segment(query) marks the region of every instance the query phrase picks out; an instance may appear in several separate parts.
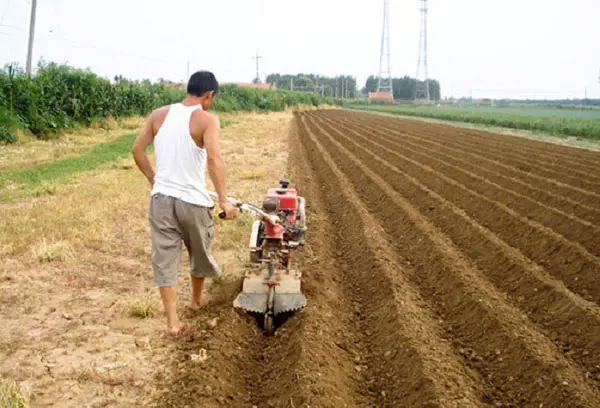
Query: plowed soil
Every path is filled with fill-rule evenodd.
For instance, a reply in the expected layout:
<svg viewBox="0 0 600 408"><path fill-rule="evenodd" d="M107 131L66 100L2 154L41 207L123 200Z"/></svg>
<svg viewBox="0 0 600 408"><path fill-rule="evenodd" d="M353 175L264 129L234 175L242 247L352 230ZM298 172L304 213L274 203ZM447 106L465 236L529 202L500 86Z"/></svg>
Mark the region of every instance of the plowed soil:
<svg viewBox="0 0 600 408"><path fill-rule="evenodd" d="M290 131L290 172L296 186L308 200L310 240L302 255L303 287L310 304L281 326L272 339L261 336L252 318L232 312L229 305L238 287L222 290L223 304L203 319L218 317L223 323L201 340L208 349L218 351L212 363L202 367L186 361L172 367L174 373L158 405L266 407L599 407L600 399L600 154L531 140L408 120L335 110L297 113ZM197 342L181 343L180 350L185 356L197 348Z"/></svg>
<svg viewBox="0 0 600 408"><path fill-rule="evenodd" d="M286 323L285 340L276 337L270 347L290 342L289 352L269 355L274 373L265 373L272 387L277 373L287 373L270 399L256 401L278 406L418 407L423 406L599 407L600 395L600 154L536 141L409 120L340 111L316 111L297 114L291 136L292 170L297 187L307 196L311 217L310 244L302 264L310 307Z"/></svg>

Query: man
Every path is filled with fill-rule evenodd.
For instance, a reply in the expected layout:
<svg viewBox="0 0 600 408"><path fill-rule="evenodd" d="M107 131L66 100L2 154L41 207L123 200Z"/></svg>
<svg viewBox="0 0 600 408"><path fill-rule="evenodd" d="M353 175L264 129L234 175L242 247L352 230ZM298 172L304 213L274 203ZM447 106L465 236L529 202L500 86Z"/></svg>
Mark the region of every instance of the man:
<svg viewBox="0 0 600 408"><path fill-rule="evenodd" d="M214 229L212 217L213 202L207 192L204 172L206 166L217 193L219 206L229 220L236 217L238 209L227 201L224 177L224 168L220 153L219 142L220 124L217 118L207 112L213 103L219 88L218 82L212 73L203 71L192 75L187 86L187 97L180 103L162 107L151 113L144 127L134 143L132 151L136 164L152 186L149 217L151 230L152 254L152 264L155 282L159 287L166 314L168 333L175 336L182 331L183 326L176 313L177 293L177 277L183 242L189 253L191 265L192 299L190 308L197 311L209 301L203 293L204 279L219 276L220 270L210 252ZM149 161L145 149L154 142L156 158L156 174Z"/></svg>

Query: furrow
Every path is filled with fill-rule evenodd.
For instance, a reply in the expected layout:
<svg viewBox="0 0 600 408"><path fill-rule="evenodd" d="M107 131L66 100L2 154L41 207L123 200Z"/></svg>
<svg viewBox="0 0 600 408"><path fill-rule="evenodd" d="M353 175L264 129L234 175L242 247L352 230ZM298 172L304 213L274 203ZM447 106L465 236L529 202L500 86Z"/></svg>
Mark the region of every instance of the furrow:
<svg viewBox="0 0 600 408"><path fill-rule="evenodd" d="M494 284L510 297L511 301L527 312L528 316L541 328L546 336L553 339L556 344L584 368L589 377L597 383L600 382L600 355L591 350L600 350L600 308L569 291L562 282L555 279L542 268L523 255L520 251L510 246L488 229L479 224L462 210L421 183L415 178L403 173L394 165L377 166L375 170L381 177L389 177L390 171L400 173L406 178L407 182L399 180L397 184L390 182L402 195L406 197L437 226L444 231L463 252L469 256ZM358 157L365 145L352 141L343 145ZM330 132L340 133L338 128Z"/></svg>
<svg viewBox="0 0 600 408"><path fill-rule="evenodd" d="M405 133L397 132L402 138L402 144L398 138L389 137L387 129L375 125L369 127L378 131L383 139L397 145L402 145L406 144L426 151L431 155L442 158L451 163L455 163L457 167L461 167L467 169L473 173L481 175L487 179L491 180L507 189L531 198L541 203L547 203L549 207L562 211L567 215L600 227L600 209L585 206L561 195L539 188L516 178L503 175L503 169L494 166L476 156L434 141L423 138L418 138Z"/></svg>
<svg viewBox="0 0 600 408"><path fill-rule="evenodd" d="M518 248L528 257L565 282L570 289L587 299L596 302L600 299L600 281L598 277L600 270L600 261L578 244L567 240L560 235L534 221L529 220L502 204L489 199L470 189L461 183L451 179L422 163L418 162L399 152L393 152L371 140L363 139L366 144L373 146L372 151L362 145L360 154L375 157L378 162L389 166L390 159L406 173L418 178L422 183L463 209L481 224L488 228L512 246ZM352 141L348 136L343 136L347 140Z"/></svg>
<svg viewBox="0 0 600 408"><path fill-rule="evenodd" d="M413 267L407 271L410 280L419 287L422 296L437 313L451 338L456 351L463 356L465 363L479 371L495 387L495 394L487 397L498 399L503 403L517 405L546 405L595 406L600 403L598 394L586 381L583 374L559 353L551 342L535 329L523 313L511 306L480 273L446 235L436 227L406 199L396 192L392 187L316 123L310 122L309 128L320 135L319 141L342 172L346 174L356 193L387 232L394 237L396 252L406 257Z"/></svg>
<svg viewBox="0 0 600 408"><path fill-rule="evenodd" d="M573 179L575 184L570 184L564 181L565 176L557 178L555 176L535 173L536 168L528 164L516 163L508 156L504 156L495 153L494 148L486 148L483 143L474 147L467 146L447 135L429 132L417 133L412 128L404 132L414 136L438 141L447 145L458 148L462 151L477 155L493 162L510 171L520 175L533 178L553 185L552 189L556 190L556 186L569 191L566 195L576 197L577 201L581 201L585 204L594 207L600 200L600 194L594 191L590 190L590 186L585 185L585 180L577 179ZM384 123L389 123L385 120Z"/></svg>
<svg viewBox="0 0 600 408"><path fill-rule="evenodd" d="M436 156L440 156L447 160L458 164L476 174L480 174L506 188L530 197L539 202L547 203L548 205L586 221L596 226L600 226L600 208L587 206L566 197L564 192L556 194L552 192L553 185L538 187L512 176L504 169L481 157L426 138L413 136L407 133L389 129L375 124L364 125L351 119L344 119L351 125L370 128L378 131L384 138L392 143L407 144L423 149ZM394 138L389 136L390 131L401 138Z"/></svg>
<svg viewBox="0 0 600 408"><path fill-rule="evenodd" d="M541 141L508 135L501 135L483 130L479 130L467 129L456 126L451 126L433 123L426 123L413 119L395 118L387 116L385 122L393 123L394 122L408 122L413 129L418 133L436 132L437 133L447 133L450 129L454 138L465 140L484 146L492 146L519 152L526 153L531 156L535 156L550 161L558 161L562 163L567 163L585 172L592 172L597 175L600 170L600 164L598 160L599 153L581 148L557 145ZM363 120L369 120L365 117L371 116L370 120L378 120L373 118L372 114L365 113Z"/></svg>
<svg viewBox="0 0 600 408"><path fill-rule="evenodd" d="M536 163L536 160L523 158L511 151L507 151L496 146L466 142L452 138L452 140L445 135L432 134L431 136L464 150L476 153L485 151L486 156L492 159L501 160L504 164L531 174L535 175L564 184L579 191L584 191L588 195L598 198L600 198L600 183L590 176L596 173L591 170L589 171L588 175L570 170L571 163L567 162L562 162L562 169L556 170L551 168L547 165Z"/></svg>
<svg viewBox="0 0 600 408"><path fill-rule="evenodd" d="M444 160L435 158L422 146L415 147L409 143L402 144L388 141L384 135L376 134L368 129L356 127L356 131L347 127L340 122L327 122L336 123L335 127L342 127L349 132L369 141L377 142L378 146L394 151L406 150L411 158L421 162L428 163L429 167L451 179L460 182L470 189L494 201L505 205L521 215L550 228L567 239L580 244L595 256L600 256L600 228L573 215L551 207L508 189L457 165ZM329 119L322 117L320 119L329 121ZM370 137L362 136L369 133Z"/></svg>
<svg viewBox="0 0 600 408"><path fill-rule="evenodd" d="M433 317L421 304L422 300L404 278L403 268L385 238L385 233L370 214L368 209L358 200L347 180L312 133L299 122L304 134L304 155L315 169L312 173L319 185L328 185L323 191L324 205L335 227L333 237L339 255L334 262L342 267L344 280L357 302L356 313L366 334L363 340L366 344L357 360L357 367L369 367L364 376L363 390L371 391L371 395L357 402L357 406L378 406L385 407L408 406L432 406L447 407L482 406L483 392L475 374L469 371L452 352L451 344L442 339L442 334Z"/></svg>

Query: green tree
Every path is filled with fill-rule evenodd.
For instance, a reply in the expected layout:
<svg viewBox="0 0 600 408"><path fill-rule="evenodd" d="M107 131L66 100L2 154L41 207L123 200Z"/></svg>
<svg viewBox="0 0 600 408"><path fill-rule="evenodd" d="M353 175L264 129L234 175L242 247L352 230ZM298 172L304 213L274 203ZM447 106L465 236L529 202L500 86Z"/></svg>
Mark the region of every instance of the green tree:
<svg viewBox="0 0 600 408"><path fill-rule="evenodd" d="M278 89L292 89L304 92L309 92L321 94L324 96L336 96L341 97L343 93L347 98L354 98L358 95L356 79L352 76L348 75L343 75L335 77L329 77L312 74L299 73L295 75L271 74L267 76L267 83L275 84Z"/></svg>
<svg viewBox="0 0 600 408"><path fill-rule="evenodd" d="M399 100L410 100L414 99L417 83L416 79L407 76L399 78L392 78L394 99ZM437 100L441 99L440 82L434 79L429 80L430 98L433 100ZM372 75L367 78L365 85L362 90L363 94L367 94L370 92L376 92L378 85L378 77Z"/></svg>

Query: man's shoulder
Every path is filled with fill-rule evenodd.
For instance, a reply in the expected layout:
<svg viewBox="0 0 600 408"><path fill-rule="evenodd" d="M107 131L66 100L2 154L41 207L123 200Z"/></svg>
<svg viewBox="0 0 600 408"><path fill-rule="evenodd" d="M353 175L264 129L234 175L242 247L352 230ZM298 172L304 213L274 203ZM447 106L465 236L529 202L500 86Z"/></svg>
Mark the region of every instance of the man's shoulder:
<svg viewBox="0 0 600 408"><path fill-rule="evenodd" d="M192 117L193 124L199 127L204 129L212 125L219 124L219 120L216 116L211 113L201 109L198 109L193 112Z"/></svg>
<svg viewBox="0 0 600 408"><path fill-rule="evenodd" d="M164 120L168 113L171 105L166 105L161 107L154 110L151 114L151 118L159 120Z"/></svg>
<svg viewBox="0 0 600 408"><path fill-rule="evenodd" d="M167 105L162 107L155 109L149 116L148 120L152 127L154 135L156 135L158 131L162 126L168 114L171 105Z"/></svg>
<svg viewBox="0 0 600 408"><path fill-rule="evenodd" d="M169 109L171 108L171 105L166 105L164 106L159 107L161 108L154 109L148 118L153 124L160 124L164 122L166 117L169 113Z"/></svg>

